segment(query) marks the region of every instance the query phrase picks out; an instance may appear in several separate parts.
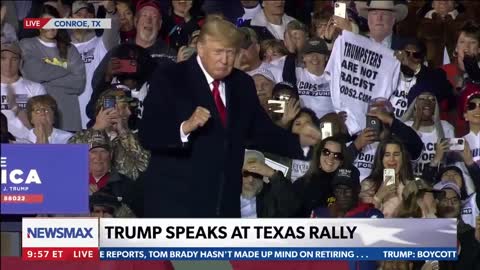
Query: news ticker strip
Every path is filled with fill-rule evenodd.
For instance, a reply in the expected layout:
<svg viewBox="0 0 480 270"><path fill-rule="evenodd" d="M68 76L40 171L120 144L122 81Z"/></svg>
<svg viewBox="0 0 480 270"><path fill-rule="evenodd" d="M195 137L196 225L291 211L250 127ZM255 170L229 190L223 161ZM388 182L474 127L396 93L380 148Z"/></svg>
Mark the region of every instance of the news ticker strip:
<svg viewBox="0 0 480 270"><path fill-rule="evenodd" d="M103 19L89 19L57 18L24 18L23 25L24 29L111 29L111 18Z"/></svg>
<svg viewBox="0 0 480 270"><path fill-rule="evenodd" d="M408 260L453 260L457 259L456 223L455 219L108 219L86 218L25 218L22 225L22 255L25 260Z"/></svg>
<svg viewBox="0 0 480 270"><path fill-rule="evenodd" d="M235 260L332 260L355 261L412 260L443 260L448 261L457 259L457 252L455 248L261 248L257 247L247 248L226 248L222 247L214 248L105 248L22 248L22 256L24 260L37 261L49 260L68 261L125 260Z"/></svg>

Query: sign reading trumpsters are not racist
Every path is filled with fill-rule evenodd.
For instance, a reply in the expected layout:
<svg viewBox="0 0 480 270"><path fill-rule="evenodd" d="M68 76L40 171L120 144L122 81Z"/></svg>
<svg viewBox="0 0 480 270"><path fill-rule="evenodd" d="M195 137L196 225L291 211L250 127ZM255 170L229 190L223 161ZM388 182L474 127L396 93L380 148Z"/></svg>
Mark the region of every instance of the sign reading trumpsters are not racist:
<svg viewBox="0 0 480 270"><path fill-rule="evenodd" d="M373 99L379 97L389 98L396 89L398 84L400 72L400 63L394 56L394 52L381 44L359 35L347 31L343 31L342 35L336 39L326 70L331 82L330 85L332 96L332 100L334 107L337 112L342 111L347 111L347 119L346 123L351 134L353 134L365 128L365 120L369 102Z"/></svg>

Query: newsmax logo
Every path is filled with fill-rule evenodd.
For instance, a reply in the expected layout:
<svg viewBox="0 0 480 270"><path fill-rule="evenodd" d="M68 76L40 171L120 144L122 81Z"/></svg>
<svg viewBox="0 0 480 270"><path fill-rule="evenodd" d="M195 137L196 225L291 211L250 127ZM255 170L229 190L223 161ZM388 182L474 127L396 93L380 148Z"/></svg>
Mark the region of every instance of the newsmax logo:
<svg viewBox="0 0 480 270"><path fill-rule="evenodd" d="M91 227L80 227L76 228L68 227L37 227L33 228L28 226L27 231L27 238L30 239L32 238L37 239L93 239L93 232L92 234L93 228Z"/></svg>

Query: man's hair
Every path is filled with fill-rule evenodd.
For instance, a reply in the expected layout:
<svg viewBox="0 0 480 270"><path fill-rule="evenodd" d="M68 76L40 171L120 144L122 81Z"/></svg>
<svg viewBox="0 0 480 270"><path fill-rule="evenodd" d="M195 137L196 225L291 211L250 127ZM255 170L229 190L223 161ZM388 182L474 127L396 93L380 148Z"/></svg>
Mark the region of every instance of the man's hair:
<svg viewBox="0 0 480 270"><path fill-rule="evenodd" d="M463 33L467 36L475 39L480 43L480 25L477 23L473 21L467 21L464 25L459 32L459 36L462 32Z"/></svg>
<svg viewBox="0 0 480 270"><path fill-rule="evenodd" d="M135 16L136 11L136 7L132 1L130 0L116 0L115 3L116 5L120 4L124 4L131 10L133 14L131 14Z"/></svg>
<svg viewBox="0 0 480 270"><path fill-rule="evenodd" d="M289 53L283 42L280 40L272 39L268 39L270 40L265 40L260 43L260 57L262 61L263 59L264 61L267 50L271 49L284 55L286 55Z"/></svg>
<svg viewBox="0 0 480 270"><path fill-rule="evenodd" d="M288 31L299 30L304 32L308 34L307 27L301 22L297 20L293 20L289 22L286 27L286 32Z"/></svg>
<svg viewBox="0 0 480 270"><path fill-rule="evenodd" d="M292 121L289 127L290 132L291 131L293 126L294 121L300 117L304 114L308 115L311 119L313 123L314 126L319 126L319 119L316 115L316 114L312 109L305 107L301 109Z"/></svg>
<svg viewBox="0 0 480 270"><path fill-rule="evenodd" d="M206 41L207 37L223 42L226 47L240 48L239 47L241 44L242 39L242 35L236 27L235 25L217 15L207 17L206 21L202 27L197 41L201 43Z"/></svg>
<svg viewBox="0 0 480 270"><path fill-rule="evenodd" d="M47 94L45 95L40 95L32 97L28 100L26 106L27 116L30 123L32 122L32 114L34 110L34 106L38 105L42 105L47 106L52 109L53 112L56 120L57 113L58 111L58 107L57 103L53 97Z"/></svg>
<svg viewBox="0 0 480 270"><path fill-rule="evenodd" d="M317 25L318 24L325 21L327 24L330 19L334 14L333 10L331 9L323 9L323 10L315 12L312 16L311 20L310 33L313 37L316 31Z"/></svg>

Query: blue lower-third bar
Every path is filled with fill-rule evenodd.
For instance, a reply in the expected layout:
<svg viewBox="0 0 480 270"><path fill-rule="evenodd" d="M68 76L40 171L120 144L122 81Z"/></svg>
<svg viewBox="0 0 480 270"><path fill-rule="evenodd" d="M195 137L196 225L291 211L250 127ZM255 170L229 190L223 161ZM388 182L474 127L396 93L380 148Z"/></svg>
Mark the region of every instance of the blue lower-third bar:
<svg viewBox="0 0 480 270"><path fill-rule="evenodd" d="M457 252L455 248L238 248L116 248L102 247L100 250L100 259L105 260L338 260L353 261L406 260L457 260Z"/></svg>

